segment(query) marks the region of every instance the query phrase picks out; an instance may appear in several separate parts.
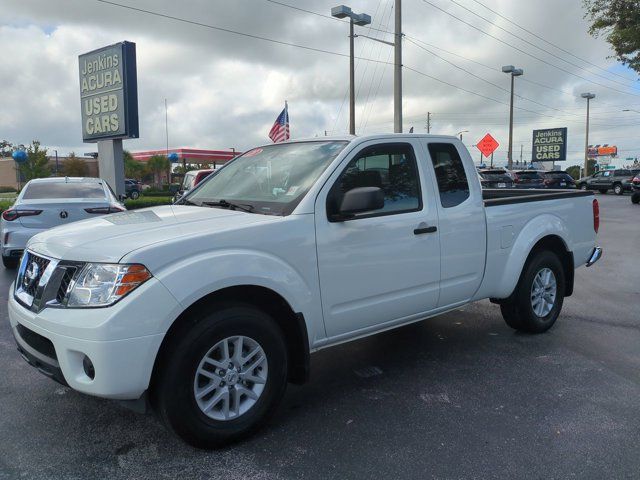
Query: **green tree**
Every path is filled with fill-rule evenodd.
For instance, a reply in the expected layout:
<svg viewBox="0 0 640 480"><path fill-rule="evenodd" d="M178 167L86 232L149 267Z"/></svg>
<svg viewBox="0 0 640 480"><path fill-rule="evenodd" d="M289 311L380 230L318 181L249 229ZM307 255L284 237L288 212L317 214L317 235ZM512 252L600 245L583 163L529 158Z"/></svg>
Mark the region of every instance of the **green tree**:
<svg viewBox="0 0 640 480"><path fill-rule="evenodd" d="M47 148L42 148L39 140L33 140L31 144L26 148L27 154L27 161L19 165L18 168L22 178L26 181L37 178L49 177L51 174L51 170L49 166L49 161L47 157Z"/></svg>
<svg viewBox="0 0 640 480"><path fill-rule="evenodd" d="M636 0L582 0L586 11L585 16L591 23L589 33L595 37L602 35L614 50L616 59L623 64L640 73L640 3Z"/></svg>
<svg viewBox="0 0 640 480"><path fill-rule="evenodd" d="M74 152L71 152L63 163L62 170L65 176L76 177L83 177L87 175L87 165L85 161L77 157Z"/></svg>
<svg viewBox="0 0 640 480"><path fill-rule="evenodd" d="M140 162L134 159L130 152L124 151L123 158L124 156L124 161L125 177L130 178L136 179L140 179L147 174L147 166L142 162Z"/></svg>
<svg viewBox="0 0 640 480"><path fill-rule="evenodd" d="M150 157L147 163L147 167L153 174L154 183L157 188L161 188L162 173L168 171L170 167L170 163L167 157L163 155L154 155Z"/></svg>

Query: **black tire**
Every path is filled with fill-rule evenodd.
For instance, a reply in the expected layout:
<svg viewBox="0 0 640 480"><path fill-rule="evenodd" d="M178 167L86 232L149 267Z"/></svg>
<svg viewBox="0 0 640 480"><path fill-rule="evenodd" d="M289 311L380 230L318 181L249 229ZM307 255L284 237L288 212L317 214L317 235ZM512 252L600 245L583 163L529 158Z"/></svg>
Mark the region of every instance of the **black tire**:
<svg viewBox="0 0 640 480"><path fill-rule="evenodd" d="M585 191L588 190L588 187L586 183L583 183L579 185L579 187L580 189Z"/></svg>
<svg viewBox="0 0 640 480"><path fill-rule="evenodd" d="M618 183L616 183L613 187L613 192L617 195L623 195L624 193L624 189L622 185Z"/></svg>
<svg viewBox="0 0 640 480"><path fill-rule="evenodd" d="M556 254L546 250L542 250L535 253L528 259L515 290L511 297L501 304L501 312L507 325L517 330L529 333L543 333L552 327L561 311L565 292L565 277L562 265ZM549 268L554 274L556 281L556 296L553 306L548 314L542 317L538 316L533 310L531 298L531 292L535 276L544 268Z"/></svg>
<svg viewBox="0 0 640 480"><path fill-rule="evenodd" d="M637 191L633 193L631 197L631 200L633 204L639 204L640 202L640 191Z"/></svg>
<svg viewBox="0 0 640 480"><path fill-rule="evenodd" d="M19 260L20 259L16 257L12 257L2 256L2 258L3 264L6 269L16 269L18 265Z"/></svg>
<svg viewBox="0 0 640 480"><path fill-rule="evenodd" d="M217 448L246 437L256 431L265 421L277 406L285 391L287 383L287 351L283 335L279 327L271 317L253 306L235 302L211 306L199 314L195 315L188 328L182 328L164 349L157 365L151 392L152 405L167 427L190 445L206 449ZM226 420L216 420L206 415L197 404L194 392L194 382L198 365L207 352L222 339L238 335L253 338L263 349L267 358L268 374L264 389L253 406L237 418Z"/></svg>
<svg viewBox="0 0 640 480"><path fill-rule="evenodd" d="M606 194L608 190L609 189L599 189L599 193L604 194Z"/></svg>
<svg viewBox="0 0 640 480"><path fill-rule="evenodd" d="M137 190L133 190L130 194L130 198L133 200L137 200L140 196L140 194Z"/></svg>

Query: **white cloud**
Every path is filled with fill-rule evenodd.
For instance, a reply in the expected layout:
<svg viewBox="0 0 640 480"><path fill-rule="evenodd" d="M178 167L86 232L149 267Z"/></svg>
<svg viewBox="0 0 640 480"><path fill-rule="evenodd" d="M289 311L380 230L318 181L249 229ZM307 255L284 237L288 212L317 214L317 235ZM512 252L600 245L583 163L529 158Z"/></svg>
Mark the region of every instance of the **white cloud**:
<svg viewBox="0 0 640 480"><path fill-rule="evenodd" d="M59 151L90 151L96 148L81 141L77 55L98 47L126 39L137 43L140 123L140 139L125 142L128 149L160 148L165 144L164 99L168 98L170 147L245 148L268 141L266 134L286 98L289 102L294 136L323 135L325 130L342 134L347 128L348 102L344 102L348 78L348 59L242 37L129 10L91 0L46 1L0 0L0 39L5 59L0 66L0 86L3 100L0 112L0 136L21 144L36 138ZM527 152L533 128L568 126L571 164L580 160L584 139L584 101L578 97L582 91L595 91L598 96L593 104L592 143L618 143L623 157L640 155L640 142L633 139L640 117L619 110L640 104L640 98L612 91L540 62L512 48L510 44L587 79L617 89L640 94L633 82L603 73L505 22L470 0L456 1L569 61L586 67L586 72L512 37L447 0L429 1L507 42L503 44L444 14L421 0L404 0L404 32L409 36L496 68L509 63L525 69L525 76L517 81L517 94L561 111L517 98L516 105L552 117L516 110L514 151L517 159L521 143ZM347 24L279 6L264 0L170 2L166 0L118 0L126 4L213 25L335 52L348 53ZM465 142L471 145L489 130L501 143L498 159L506 157L508 107L404 70L404 100L405 128L423 132L427 111L432 111L433 132L451 134L466 129ZM606 42L588 36L580 0L524 2L486 0L485 4L536 33L603 68L615 68ZM360 60L357 68L358 99L356 124L362 132L391 131L393 116L391 67ZM509 94L447 64L405 40L403 64L434 77L506 103ZM370 13L377 27L392 29L391 0L358 0L350 3L354 11ZM437 54L502 87L508 89L508 76L437 50ZM357 56L388 61L391 48L361 37L356 39ZM335 3L323 0L282 0L295 6L327 14ZM574 94L568 95L526 81L541 83ZM360 33L383 37L381 33L364 29Z"/></svg>

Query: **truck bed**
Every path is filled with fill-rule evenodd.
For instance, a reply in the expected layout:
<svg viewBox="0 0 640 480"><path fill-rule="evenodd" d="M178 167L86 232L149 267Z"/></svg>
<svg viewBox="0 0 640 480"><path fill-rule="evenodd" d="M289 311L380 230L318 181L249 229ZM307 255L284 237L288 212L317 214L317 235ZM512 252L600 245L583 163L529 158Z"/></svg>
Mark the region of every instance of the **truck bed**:
<svg viewBox="0 0 640 480"><path fill-rule="evenodd" d="M572 198L584 196L592 196L595 194L590 191L574 190L553 190L531 189L484 189L482 192L485 207L502 205L550 200L565 198Z"/></svg>

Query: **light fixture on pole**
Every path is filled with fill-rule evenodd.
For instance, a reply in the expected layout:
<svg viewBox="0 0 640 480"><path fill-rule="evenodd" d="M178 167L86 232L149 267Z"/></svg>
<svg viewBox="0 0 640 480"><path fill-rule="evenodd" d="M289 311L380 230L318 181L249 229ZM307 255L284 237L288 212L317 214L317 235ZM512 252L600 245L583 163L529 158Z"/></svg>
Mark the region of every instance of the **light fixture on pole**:
<svg viewBox="0 0 640 480"><path fill-rule="evenodd" d="M588 176L588 162L589 156L588 158L589 130L589 121L590 101L596 97L596 95L592 93L582 93L581 97L587 100L586 120L585 141L585 145L584 168L584 176Z"/></svg>
<svg viewBox="0 0 640 480"><path fill-rule="evenodd" d="M456 136L460 136L459 137L462 142L463 137L462 133L467 133L470 131L466 130L463 130L458 132L457 131Z"/></svg>
<svg viewBox="0 0 640 480"><path fill-rule="evenodd" d="M350 64L349 81L350 103L349 132L351 135L355 135L355 85L354 44L354 25L363 26L367 25L371 23L371 17L368 15L363 13L359 14L354 13L351 8L344 5L332 7L331 12L332 17L340 19L349 17L350 31L349 37L350 41Z"/></svg>
<svg viewBox="0 0 640 480"><path fill-rule="evenodd" d="M509 137L508 146L508 169L511 170L513 164L512 157L513 159L512 152L513 128L514 88L514 77L523 75L523 70L516 68L512 65L502 66L502 72L507 73L511 75L510 103Z"/></svg>

